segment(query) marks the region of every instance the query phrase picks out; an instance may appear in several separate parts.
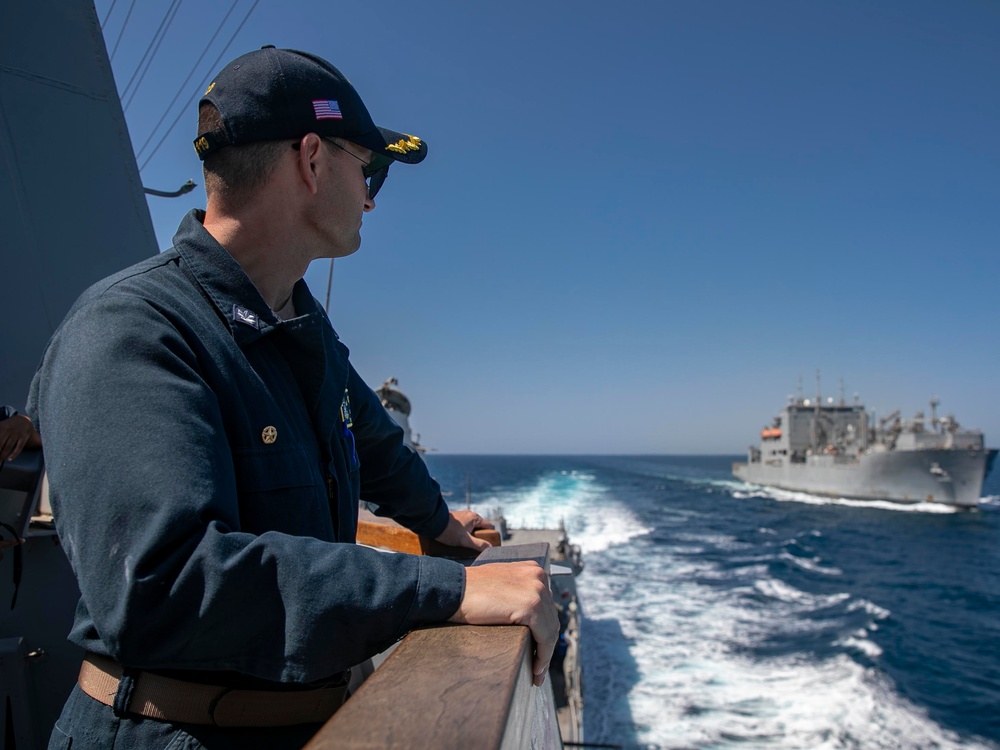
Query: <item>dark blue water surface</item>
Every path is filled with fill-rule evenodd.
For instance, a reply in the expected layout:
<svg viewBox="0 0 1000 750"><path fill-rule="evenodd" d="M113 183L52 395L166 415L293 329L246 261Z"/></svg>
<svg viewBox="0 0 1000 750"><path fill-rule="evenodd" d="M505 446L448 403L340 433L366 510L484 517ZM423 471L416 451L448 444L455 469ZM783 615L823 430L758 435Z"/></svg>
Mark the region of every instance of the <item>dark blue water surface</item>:
<svg viewBox="0 0 1000 750"><path fill-rule="evenodd" d="M873 505L749 487L730 477L731 457L543 457L431 456L427 460L454 508L465 505L467 482L473 507L484 513L500 505L511 524L541 526L564 522L572 538L583 547L586 569L579 582L584 609L585 729L587 741L663 748L943 748L1000 746L1000 477L988 476L979 510L959 512L937 506Z"/></svg>

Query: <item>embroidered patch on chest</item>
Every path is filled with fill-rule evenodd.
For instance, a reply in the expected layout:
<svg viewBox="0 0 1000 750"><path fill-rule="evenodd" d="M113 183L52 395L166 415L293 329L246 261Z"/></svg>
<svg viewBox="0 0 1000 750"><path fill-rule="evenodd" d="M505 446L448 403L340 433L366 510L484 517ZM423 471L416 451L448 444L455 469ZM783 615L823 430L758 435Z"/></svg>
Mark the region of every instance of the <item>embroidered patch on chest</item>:
<svg viewBox="0 0 1000 750"><path fill-rule="evenodd" d="M345 427L349 428L353 426L349 394L347 389L345 388L344 394L340 410L342 421Z"/></svg>

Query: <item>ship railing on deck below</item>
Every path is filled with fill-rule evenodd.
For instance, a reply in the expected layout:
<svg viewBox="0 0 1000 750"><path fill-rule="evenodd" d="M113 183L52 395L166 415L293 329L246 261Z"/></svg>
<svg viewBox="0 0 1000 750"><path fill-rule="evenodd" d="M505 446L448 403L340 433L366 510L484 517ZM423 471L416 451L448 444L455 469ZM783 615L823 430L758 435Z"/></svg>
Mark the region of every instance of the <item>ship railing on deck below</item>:
<svg viewBox="0 0 1000 750"><path fill-rule="evenodd" d="M538 688L532 682L533 640L527 626L474 626L445 624L412 631L313 738L304 750L331 750L335 748L480 748L486 750L562 747L550 679ZM548 570L549 548L546 543L490 548L471 564L534 559ZM382 534L384 530L367 528L370 533ZM359 542L366 538L359 528Z"/></svg>

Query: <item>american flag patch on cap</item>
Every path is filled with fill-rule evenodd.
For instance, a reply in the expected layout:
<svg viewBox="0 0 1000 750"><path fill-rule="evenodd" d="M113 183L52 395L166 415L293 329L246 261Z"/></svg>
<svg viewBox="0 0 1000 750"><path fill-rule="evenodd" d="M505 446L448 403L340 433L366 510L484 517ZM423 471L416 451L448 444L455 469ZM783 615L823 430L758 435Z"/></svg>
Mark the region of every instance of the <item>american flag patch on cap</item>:
<svg viewBox="0 0 1000 750"><path fill-rule="evenodd" d="M321 120L334 119L339 120L344 119L337 100L313 100L312 104L316 115L316 119Z"/></svg>

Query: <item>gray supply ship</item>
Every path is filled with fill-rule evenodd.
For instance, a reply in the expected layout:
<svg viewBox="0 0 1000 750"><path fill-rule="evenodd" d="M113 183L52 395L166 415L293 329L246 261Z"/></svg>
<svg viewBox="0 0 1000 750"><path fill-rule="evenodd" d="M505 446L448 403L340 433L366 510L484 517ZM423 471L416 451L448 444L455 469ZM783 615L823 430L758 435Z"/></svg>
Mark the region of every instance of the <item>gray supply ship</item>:
<svg viewBox="0 0 1000 750"><path fill-rule="evenodd" d="M961 428L953 416L937 417L938 400L932 398L930 418L918 411L913 419L901 419L899 410L878 420L859 403L846 404L842 397L836 404L833 398L792 398L770 425L762 430L760 445L750 447L747 461L733 463L733 475L750 483L826 496L907 503L932 502L973 509L979 503L983 482L998 452L985 447L982 431Z"/></svg>

